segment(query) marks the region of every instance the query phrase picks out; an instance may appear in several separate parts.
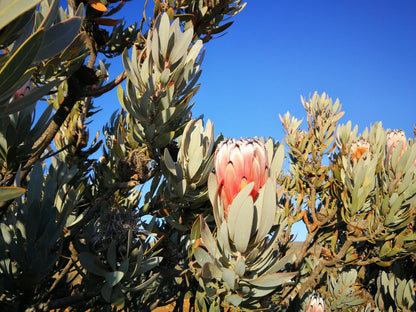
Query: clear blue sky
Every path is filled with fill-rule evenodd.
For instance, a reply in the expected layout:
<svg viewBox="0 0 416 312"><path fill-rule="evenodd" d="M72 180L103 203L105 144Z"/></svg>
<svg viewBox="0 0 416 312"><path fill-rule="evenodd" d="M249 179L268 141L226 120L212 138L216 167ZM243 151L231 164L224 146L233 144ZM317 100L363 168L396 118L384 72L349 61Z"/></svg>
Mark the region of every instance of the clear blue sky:
<svg viewBox="0 0 416 312"><path fill-rule="evenodd" d="M234 18L234 22L226 35L207 44L200 90L195 98L196 102L193 112L195 117L203 114L214 122L216 134L222 133L227 137L272 136L279 141L283 140L284 135L279 117L288 111L300 119L306 116L300 101L300 95L307 97L315 91L325 92L334 99L339 98L346 113L341 121L345 123L350 120L359 126L359 132L378 121L382 121L385 128L403 129L408 137L413 137L413 126L416 122L416 0L375 0L371 1L345 0L329 1L289 0L283 1L249 0L245 9ZM118 107L115 91L112 95L97 99L96 103L105 109L94 118L101 123ZM143 1L127 2L124 11L128 21L141 18ZM113 79L122 69L115 65L110 71Z"/></svg>
<svg viewBox="0 0 416 312"><path fill-rule="evenodd" d="M249 0L245 9L234 18L235 22L224 36L206 44L206 54L203 65L203 73L200 80L201 87L195 99L194 116L203 114L214 122L216 134L222 133L227 137L271 136L280 141L284 137L279 117L288 111L299 118L306 116L300 101L300 95L307 97L315 91L325 92L334 99L339 98L345 112L342 122L351 121L359 126L360 131L377 121L382 121L385 128L401 128L411 137L416 120L416 0L381 0L365 1L351 0L323 1L290 0L283 1ZM117 106L116 93L111 96L97 99L96 103L105 109L97 118L101 124ZM143 1L127 2L120 14L127 14L127 22L141 19ZM115 63L110 70L113 78L122 70Z"/></svg>

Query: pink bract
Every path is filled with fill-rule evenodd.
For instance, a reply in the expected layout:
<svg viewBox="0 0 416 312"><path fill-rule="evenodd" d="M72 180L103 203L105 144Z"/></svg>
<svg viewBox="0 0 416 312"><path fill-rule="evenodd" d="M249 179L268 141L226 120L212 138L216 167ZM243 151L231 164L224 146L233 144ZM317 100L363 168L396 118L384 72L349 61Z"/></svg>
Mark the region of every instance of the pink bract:
<svg viewBox="0 0 416 312"><path fill-rule="evenodd" d="M241 139L237 140L231 139L227 139L218 145L215 154L215 169L218 192L224 208L225 218L228 216L228 209L233 200L242 188L253 181L254 185L251 195L254 201L257 197L260 189L265 183L268 173L268 166L267 153L264 145L261 141L254 139Z"/></svg>

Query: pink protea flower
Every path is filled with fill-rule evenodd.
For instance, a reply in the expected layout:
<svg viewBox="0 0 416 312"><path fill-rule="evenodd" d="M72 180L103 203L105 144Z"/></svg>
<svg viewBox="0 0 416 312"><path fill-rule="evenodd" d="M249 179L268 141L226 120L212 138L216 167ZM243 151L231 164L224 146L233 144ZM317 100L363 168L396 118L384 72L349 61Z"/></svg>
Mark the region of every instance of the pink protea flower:
<svg viewBox="0 0 416 312"><path fill-rule="evenodd" d="M389 161L391 158L394 150L401 142L401 150L399 155L399 159L407 149L407 140L404 131L395 129L397 130L388 131L387 133L386 140L386 151L388 155Z"/></svg>
<svg viewBox="0 0 416 312"><path fill-rule="evenodd" d="M228 216L228 207L241 189L249 183L254 182L254 186L251 195L254 201L259 193L259 189L265 184L268 173L268 166L267 153L264 144L258 140L254 139L241 139L237 140L231 139L227 139L219 144L215 153L215 171L218 190L223 206L225 218Z"/></svg>
<svg viewBox="0 0 416 312"><path fill-rule="evenodd" d="M306 306L305 311L306 312L325 312L326 310L325 304L323 299L322 297L318 292L314 291L310 297L309 301Z"/></svg>
<svg viewBox="0 0 416 312"><path fill-rule="evenodd" d="M19 99L21 97L25 96L30 93L33 88L33 84L31 80L28 80L22 87L15 92L14 97L15 100Z"/></svg>

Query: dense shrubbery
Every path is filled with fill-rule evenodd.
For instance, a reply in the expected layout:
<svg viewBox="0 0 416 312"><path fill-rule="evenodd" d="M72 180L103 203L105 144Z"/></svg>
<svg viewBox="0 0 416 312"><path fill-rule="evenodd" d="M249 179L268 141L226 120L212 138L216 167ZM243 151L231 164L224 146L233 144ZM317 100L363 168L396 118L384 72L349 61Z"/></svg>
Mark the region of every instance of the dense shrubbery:
<svg viewBox="0 0 416 312"><path fill-rule="evenodd" d="M338 99L335 103L324 93L301 101L307 113L306 125L288 114L281 117L286 134L283 142L266 139L225 139L216 133L212 122L192 118L193 95L198 91L204 44L232 25L228 20L245 7L240 0L214 0L155 1L153 17L144 17L139 25L128 26L112 16L129 3L115 0L69 1L63 9L57 0L5 1L0 13L0 211L1 215L0 266L0 311L87 311L112 311L124 308L129 311L148 311L167 305L180 312L185 304L198 311L300 311L415 311L416 245L416 144L400 130L385 130L379 122L359 135L351 123L339 124L342 113ZM103 128L104 141L89 138L88 123L97 110L95 98L107 92L118 92L121 108ZM106 81L108 65L99 60L102 54L109 58L121 56L125 70L112 82ZM305 242L293 242L292 225L302 221L308 230ZM113 26L111 33L103 26Z"/></svg>

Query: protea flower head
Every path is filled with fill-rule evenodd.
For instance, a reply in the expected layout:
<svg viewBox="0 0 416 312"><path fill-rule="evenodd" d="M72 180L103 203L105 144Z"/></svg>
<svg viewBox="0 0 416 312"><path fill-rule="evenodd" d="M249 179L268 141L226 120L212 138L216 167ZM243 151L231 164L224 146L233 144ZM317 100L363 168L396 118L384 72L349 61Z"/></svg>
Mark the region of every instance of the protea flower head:
<svg viewBox="0 0 416 312"><path fill-rule="evenodd" d="M350 152L350 158L353 163L354 163L358 162L364 153L370 150L371 146L370 142L364 139L357 139L352 142Z"/></svg>
<svg viewBox="0 0 416 312"><path fill-rule="evenodd" d="M322 297L318 292L314 291L310 297L305 309L305 312L325 312L326 310L325 304L323 299Z"/></svg>
<svg viewBox="0 0 416 312"><path fill-rule="evenodd" d="M224 211L225 219L228 215L228 207L241 189L249 183L254 182L254 186L251 195L254 201L259 193L259 189L265 184L268 174L268 162L266 149L263 143L255 139L241 139L237 140L231 139L227 139L218 145L215 154L215 172L218 190Z"/></svg>
<svg viewBox="0 0 416 312"><path fill-rule="evenodd" d="M399 155L399 159L401 157L403 153L407 150L407 140L404 131L396 129L396 130L389 131L387 132L386 141L386 151L390 160L392 156L394 150L401 142L401 150Z"/></svg>
<svg viewBox="0 0 416 312"><path fill-rule="evenodd" d="M21 97L25 96L30 93L33 88L33 84L31 80L28 80L21 88L16 91L14 95L14 99L16 100Z"/></svg>

